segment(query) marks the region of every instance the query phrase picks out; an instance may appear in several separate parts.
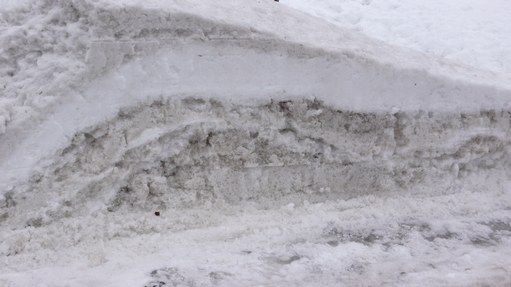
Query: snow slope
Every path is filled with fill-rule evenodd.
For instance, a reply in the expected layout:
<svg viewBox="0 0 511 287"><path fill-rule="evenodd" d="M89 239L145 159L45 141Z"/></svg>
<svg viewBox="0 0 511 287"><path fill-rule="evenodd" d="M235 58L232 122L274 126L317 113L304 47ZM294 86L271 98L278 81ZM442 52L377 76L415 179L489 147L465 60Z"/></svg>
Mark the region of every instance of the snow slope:
<svg viewBox="0 0 511 287"><path fill-rule="evenodd" d="M164 283L171 286L300 285L358 285L362 279L369 285L417 285L426 282L442 285L509 284L510 210L509 182L510 148L509 76L470 68L378 42L271 1L174 1L44 0L3 10L0 39L3 132L0 142L0 256L0 285L25 286L41 282L49 286L160 286Z"/></svg>
<svg viewBox="0 0 511 287"><path fill-rule="evenodd" d="M511 74L511 27L509 17L511 13L511 4L506 0L495 0L491 1L477 0L453 0L449 1L433 0L418 1L380 0L320 0L316 1L300 0L282 0L281 3L303 11L343 27L358 31L371 37L397 46L409 48L462 64L487 70L500 74Z"/></svg>

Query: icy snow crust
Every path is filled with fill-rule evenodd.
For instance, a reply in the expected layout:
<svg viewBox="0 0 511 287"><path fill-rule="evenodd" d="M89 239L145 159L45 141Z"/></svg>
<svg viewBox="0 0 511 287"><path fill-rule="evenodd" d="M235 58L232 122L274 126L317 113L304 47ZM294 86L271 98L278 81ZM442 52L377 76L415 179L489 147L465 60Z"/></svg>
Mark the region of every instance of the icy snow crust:
<svg viewBox="0 0 511 287"><path fill-rule="evenodd" d="M508 77L474 70L376 42L270 1L88 1L56 1L42 0L2 11L0 41L1 121L0 160L0 286L26 286L41 282L49 286L160 286L361 285L449 285L510 284L511 223L509 187L511 115L508 100L511 95Z"/></svg>

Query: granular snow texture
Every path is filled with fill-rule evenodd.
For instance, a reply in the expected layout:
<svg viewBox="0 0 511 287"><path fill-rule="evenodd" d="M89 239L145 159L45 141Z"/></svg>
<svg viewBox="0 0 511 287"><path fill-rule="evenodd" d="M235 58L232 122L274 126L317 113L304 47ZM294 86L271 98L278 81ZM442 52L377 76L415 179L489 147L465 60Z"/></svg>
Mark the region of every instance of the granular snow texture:
<svg viewBox="0 0 511 287"><path fill-rule="evenodd" d="M9 2L0 10L0 130L0 286L422 286L509 286L511 282L511 172L511 87L508 74L495 74L382 43L271 1L224 1L48 0Z"/></svg>

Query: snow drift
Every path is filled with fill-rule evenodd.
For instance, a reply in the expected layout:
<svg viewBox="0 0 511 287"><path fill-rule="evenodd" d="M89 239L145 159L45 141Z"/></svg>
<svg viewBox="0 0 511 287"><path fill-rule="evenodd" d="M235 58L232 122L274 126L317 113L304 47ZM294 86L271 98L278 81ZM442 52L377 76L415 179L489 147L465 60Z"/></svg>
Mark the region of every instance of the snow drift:
<svg viewBox="0 0 511 287"><path fill-rule="evenodd" d="M95 242L182 230L214 224L204 217L225 216L233 208L276 211L282 205L320 204L364 196L390 197L403 195L441 197L440 206L447 206L454 193L489 195L485 217L478 212L462 213L472 203L456 202L452 212L465 214L465 224L458 225L455 233L435 226L406 223L415 211L409 210L398 216L402 222L376 233L365 229L346 236L332 221L311 239L334 247L341 243L396 245L409 236L422 236L425 250L437 238L474 244L478 240L476 229L486 229L484 243L504 249L508 244L510 198L508 192L511 112L508 104L511 92L507 76L489 74L438 61L425 55L397 49L349 32L274 3L230 1L212 4L206 1L132 1L46 0L3 11L0 55L2 92L1 107L2 136L0 140L0 222L1 234L0 255L8 259L1 269L25 270L62 260L61 253L49 253L78 245L93 247ZM207 283L188 281L179 269L163 268L150 273L156 282L190 285ZM272 255L253 264L287 265L300 260L303 255ZM497 282L505 264L497 264L488 278L475 275L471 282ZM234 284L222 279L236 275L211 272L207 284ZM176 217L163 223L145 215L162 210ZM22 263L31 253L38 253L36 263ZM90 260L101 266L105 260L100 256ZM25 282L6 275L5 282ZM258 284L269 281L264 272ZM319 275L309 271L311 283ZM355 267L345 272L365 273ZM337 281L326 275L326 285ZM425 208L417 213L426 221ZM384 261L384 254L373 261ZM217 249L211 257L220 256Z"/></svg>

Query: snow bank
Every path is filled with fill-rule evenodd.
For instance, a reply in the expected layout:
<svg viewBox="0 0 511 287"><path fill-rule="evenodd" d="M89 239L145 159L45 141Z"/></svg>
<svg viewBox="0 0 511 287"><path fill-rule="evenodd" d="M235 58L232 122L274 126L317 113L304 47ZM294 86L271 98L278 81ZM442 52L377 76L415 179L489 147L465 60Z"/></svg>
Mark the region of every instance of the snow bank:
<svg viewBox="0 0 511 287"><path fill-rule="evenodd" d="M66 284L38 269L58 262L64 278L78 285L121 285L102 277L96 282L79 275L84 253L89 269L96 266L103 277L110 267L137 283L198 285L235 284L224 279L232 275L248 285L269 284L274 267L281 266L282 284L297 282L290 274L304 274L302 280L338 282L332 263L348 256L339 247L336 259L329 260L326 249L341 246L356 254L370 254L365 264L355 262L343 267L350 281L371 273L376 283L382 270L375 265L405 252L397 246L408 244L410 254L416 251L426 259L415 267L425 270L440 246L454 247L458 239L470 247L458 246L453 253L459 255L481 242L506 251L509 220L510 115L508 101L511 89L505 75L496 76L389 46L344 30L271 1L140 1L44 0L2 11L0 42L0 80L4 87L1 100L3 132L0 142L0 256L5 257L0 282L20 286L39 280L52 285ZM200 244L204 234L213 236L208 251L214 262L198 273L189 261L175 261L171 267L155 257L160 249L162 256L183 258L183 254L158 244L159 240L186 251L189 238ZM251 268L262 268L261 275L251 277L242 270L225 264L223 239L239 237L243 245L256 244L258 257L244 261ZM471 282L498 282L508 257L486 269L459 258L459 272ZM267 247L263 240L288 227L292 234ZM129 258L123 266L124 246L134 246L132 258L148 255L139 265ZM314 242L310 250L298 243L295 255L285 250L289 242ZM339 219L345 209L355 209L350 215L359 224ZM303 212L304 225L293 220L295 206ZM486 249L474 255L491 261L491 252ZM376 231L370 229L389 221L395 225ZM412 275L403 282L414 283L425 277ZM180 231L185 232L180 243L171 238ZM479 271L470 275L461 270L471 266ZM429 270L434 283L442 272ZM266 219L283 217L276 227ZM478 208L472 199L480 197L485 204ZM254 229L244 231L240 226L254 223ZM411 207L400 209L400 198ZM384 205L385 213L370 210ZM126 272L138 268L132 279ZM315 225L312 233L300 234ZM458 196L466 196L466 200L453 201ZM26 271L34 277L21 278ZM246 219L232 219L246 213ZM223 225L224 219L236 226ZM240 254L249 254L240 246ZM379 253L371 252L395 246Z"/></svg>
<svg viewBox="0 0 511 287"><path fill-rule="evenodd" d="M4 70L2 77L5 86L2 121L7 134L0 140L0 155L3 159L2 189L12 187L17 177L28 172L43 156L54 153L78 131L112 117L123 107L158 96L171 97L178 95L226 98L242 102L269 98L317 98L338 108L356 111L393 110L462 110L469 111L507 107L510 91L501 82L489 75L435 61L423 55L401 52L392 47L360 37L318 20L272 3L226 1L221 4L201 1L187 1L176 3L149 1L142 6L134 1L48 1L31 3L28 7L4 12L4 21L8 27L2 35ZM13 153L13 145L25 146Z"/></svg>

